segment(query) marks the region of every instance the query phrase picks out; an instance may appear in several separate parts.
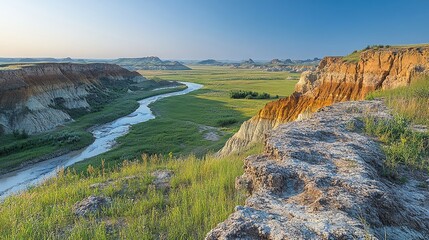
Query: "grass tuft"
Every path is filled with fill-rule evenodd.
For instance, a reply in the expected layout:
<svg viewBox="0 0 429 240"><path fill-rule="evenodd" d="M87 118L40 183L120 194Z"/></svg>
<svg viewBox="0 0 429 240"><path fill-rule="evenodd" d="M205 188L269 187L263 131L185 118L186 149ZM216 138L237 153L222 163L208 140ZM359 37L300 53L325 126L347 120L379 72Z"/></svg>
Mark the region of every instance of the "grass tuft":
<svg viewBox="0 0 429 240"><path fill-rule="evenodd" d="M375 92L368 95L367 99L383 98L386 103L392 110L395 117L390 120L386 120L378 121L372 118L364 118L365 130L368 134L376 136L384 143L383 149L386 155L385 165L389 175L397 175L398 166L401 164L414 169L429 171L429 135L427 128L429 125L429 77L424 77L412 82L410 86ZM416 123L423 125L423 130L415 130Z"/></svg>
<svg viewBox="0 0 429 240"><path fill-rule="evenodd" d="M402 117L406 118L414 124L421 124L429 126L429 76L425 76L415 80L409 86L405 87L400 87L395 89L378 91L371 93L367 96L367 99L383 98L386 103L394 112Z"/></svg>
<svg viewBox="0 0 429 240"><path fill-rule="evenodd" d="M88 172L77 172L72 169L60 171L57 177L52 179L17 196L8 197L0 206L0 235L5 239L188 239L202 239L208 231L226 218L233 210L236 205L243 204L245 195L235 190L234 185L235 178L243 173L242 158L238 156L232 156L220 158L208 153L202 160L192 156L177 159L170 155L154 155L150 157L143 155L140 159L132 161L124 161L121 167L113 169L105 169L102 164L98 167L88 167ZM91 195L103 196L112 198L112 205L86 217L75 216L72 212L73 204ZM173 172L169 189L158 189L153 184L154 177L150 174L159 169L167 169ZM246 154L256 153L262 151L262 146L256 146ZM106 183L105 187L90 187L96 183Z"/></svg>

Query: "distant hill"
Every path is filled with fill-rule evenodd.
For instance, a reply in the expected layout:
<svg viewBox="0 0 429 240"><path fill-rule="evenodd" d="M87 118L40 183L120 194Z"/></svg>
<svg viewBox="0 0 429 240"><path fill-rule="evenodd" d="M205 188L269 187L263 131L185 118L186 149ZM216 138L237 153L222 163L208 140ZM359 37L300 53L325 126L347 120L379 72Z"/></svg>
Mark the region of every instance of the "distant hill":
<svg viewBox="0 0 429 240"><path fill-rule="evenodd" d="M0 58L0 64L26 63L79 63L83 64L90 63L105 63L116 64L129 70L190 70L190 68L176 61L163 61L157 57L151 56L152 57L132 58L121 58L112 60L106 59L73 59L69 57L67 58Z"/></svg>
<svg viewBox="0 0 429 240"><path fill-rule="evenodd" d="M225 63L220 62L213 59L209 59L201 61L200 61L196 64L202 65L206 65L221 66L225 65Z"/></svg>
<svg viewBox="0 0 429 240"><path fill-rule="evenodd" d="M0 58L0 64L22 63L87 63L87 61L83 59L73 59L69 57L65 58Z"/></svg>
<svg viewBox="0 0 429 240"><path fill-rule="evenodd" d="M252 65L256 63L252 60L254 59L249 58L248 60L243 62L242 65Z"/></svg>
<svg viewBox="0 0 429 240"><path fill-rule="evenodd" d="M290 72L299 73L309 70L314 70L319 63L321 59L318 58L302 60L295 60L287 59L283 61L279 59L273 59L268 62L258 61L256 62L250 58L249 59L238 64L231 64L231 67L235 68L246 69L259 69L269 71L286 71Z"/></svg>
<svg viewBox="0 0 429 240"><path fill-rule="evenodd" d="M121 58L111 61L110 63L119 65L130 70L188 70L192 69L176 61L162 61L160 58L153 56L149 57L135 58Z"/></svg>

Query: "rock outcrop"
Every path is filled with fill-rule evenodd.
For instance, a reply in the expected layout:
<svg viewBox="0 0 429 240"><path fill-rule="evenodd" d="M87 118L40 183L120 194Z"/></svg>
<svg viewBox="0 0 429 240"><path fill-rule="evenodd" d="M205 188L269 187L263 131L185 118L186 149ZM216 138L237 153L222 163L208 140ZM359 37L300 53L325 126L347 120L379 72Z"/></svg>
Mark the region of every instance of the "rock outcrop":
<svg viewBox="0 0 429 240"><path fill-rule="evenodd" d="M88 215L97 213L97 212L102 210L104 208L110 207L112 202L109 197L97 196L90 196L77 203L73 206L72 210L73 214L77 216L84 217L88 216Z"/></svg>
<svg viewBox="0 0 429 240"><path fill-rule="evenodd" d="M317 65L321 60L317 58L312 59L302 60L292 60L288 59L284 61L278 59L274 59L269 62L265 63L256 63L251 59L238 64L236 63L230 64L231 68L246 69L259 69L272 72L287 71L293 73L299 73L311 70L315 70ZM224 64L227 65L229 64Z"/></svg>
<svg viewBox="0 0 429 240"><path fill-rule="evenodd" d="M41 64L36 64L4 66L0 69L0 132L10 133L14 131L24 131L30 134L45 131L72 120L70 116L64 109L90 108L86 98L93 89L102 90L105 88L115 86L125 86L131 83L145 81L146 79L136 72L131 72L119 66L110 64L83 64L61 63L43 63Z"/></svg>
<svg viewBox="0 0 429 240"><path fill-rule="evenodd" d="M361 117L387 118L391 117L382 101L360 101L339 103L323 108L307 119L284 124L271 132L265 142L265 154L248 157L245 161L245 174L236 179L236 186L251 193L244 206L236 207L236 211L225 221L209 232L206 239L377 239L429 239L429 190L420 186L428 176L404 172L407 176L408 182L401 184L392 182L383 177L382 170L384 155L377 142L356 130L351 130L349 126L362 126Z"/></svg>
<svg viewBox="0 0 429 240"><path fill-rule="evenodd" d="M316 70L302 73L301 77L295 88L295 92L289 97L267 104L258 114L243 124L240 129L226 144L220 152L222 154L228 154L235 151L239 151L251 144L260 141L265 133L283 123L294 120L306 114L337 102L353 100L362 100L370 92L379 89L388 89L408 85L412 79L420 75L429 74L429 46L419 47L393 47L381 49L371 49L362 51L358 60L349 62L341 57L327 57L322 60Z"/></svg>
<svg viewBox="0 0 429 240"><path fill-rule="evenodd" d="M175 61L164 61L157 57L153 56L149 57L135 58L121 58L114 60L109 63L117 64L121 66L130 70L188 70L192 69L188 67L179 62Z"/></svg>

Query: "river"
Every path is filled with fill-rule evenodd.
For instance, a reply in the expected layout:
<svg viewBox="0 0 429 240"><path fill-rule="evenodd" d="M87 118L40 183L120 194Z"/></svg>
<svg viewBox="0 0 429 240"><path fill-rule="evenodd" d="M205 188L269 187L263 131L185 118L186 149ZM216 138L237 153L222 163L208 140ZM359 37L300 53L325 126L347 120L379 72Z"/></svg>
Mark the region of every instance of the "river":
<svg viewBox="0 0 429 240"><path fill-rule="evenodd" d="M61 168L70 166L85 159L93 157L106 152L113 148L116 139L128 133L131 125L144 122L156 118L148 106L152 103L161 99L174 96L183 95L199 89L204 85L186 82L180 82L188 87L181 91L163 94L147 98L139 101L140 106L132 113L126 116L117 119L109 123L98 126L91 130L91 132L95 138L94 142L82 150L73 152L44 161L29 165L23 168L4 174L0 176L0 199L3 199L7 196L24 190L31 186L38 184L50 177L55 176L56 172Z"/></svg>

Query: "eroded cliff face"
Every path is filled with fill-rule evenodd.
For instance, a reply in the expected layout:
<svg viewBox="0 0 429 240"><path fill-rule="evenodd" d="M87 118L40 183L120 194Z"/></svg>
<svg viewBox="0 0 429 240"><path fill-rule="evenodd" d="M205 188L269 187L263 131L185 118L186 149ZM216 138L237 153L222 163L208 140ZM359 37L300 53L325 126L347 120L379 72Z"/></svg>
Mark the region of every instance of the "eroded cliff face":
<svg viewBox="0 0 429 240"><path fill-rule="evenodd" d="M283 123L297 119L328 105L338 102L353 100L362 100L370 92L379 89L388 89L408 85L416 77L420 75L429 74L429 47L400 48L371 49L360 52L360 59L356 61L347 61L340 57L327 57L322 60L316 70L304 72L295 87L295 91L291 96L267 104L258 114L243 124L240 129L226 144L220 153L224 155L241 150L250 144L261 141L265 133Z"/></svg>
<svg viewBox="0 0 429 240"><path fill-rule="evenodd" d="M0 126L4 132L9 133L15 130L24 131L30 134L45 131L51 129L73 119L66 112L58 108L58 105L65 109L90 108L86 98L90 93L90 91L96 89L103 90L110 86L127 84L147 80L136 72L132 72L116 65L106 64L82 64L60 63L43 63L37 64L9 66L0 70Z"/></svg>
<svg viewBox="0 0 429 240"><path fill-rule="evenodd" d="M236 180L236 187L247 191L250 195L243 206L238 206L228 219L209 232L206 239L368 239L429 239L429 191L419 186L429 180L427 175L406 170L400 171L409 180L403 184L391 182L383 176L382 165L385 157L378 143L358 130L350 130L349 125L363 127L361 119L367 115L377 119L392 118L382 101L376 101L355 101L339 103L323 108L307 119L283 124L269 134L265 142L265 154L250 156L244 161L244 174Z"/></svg>

